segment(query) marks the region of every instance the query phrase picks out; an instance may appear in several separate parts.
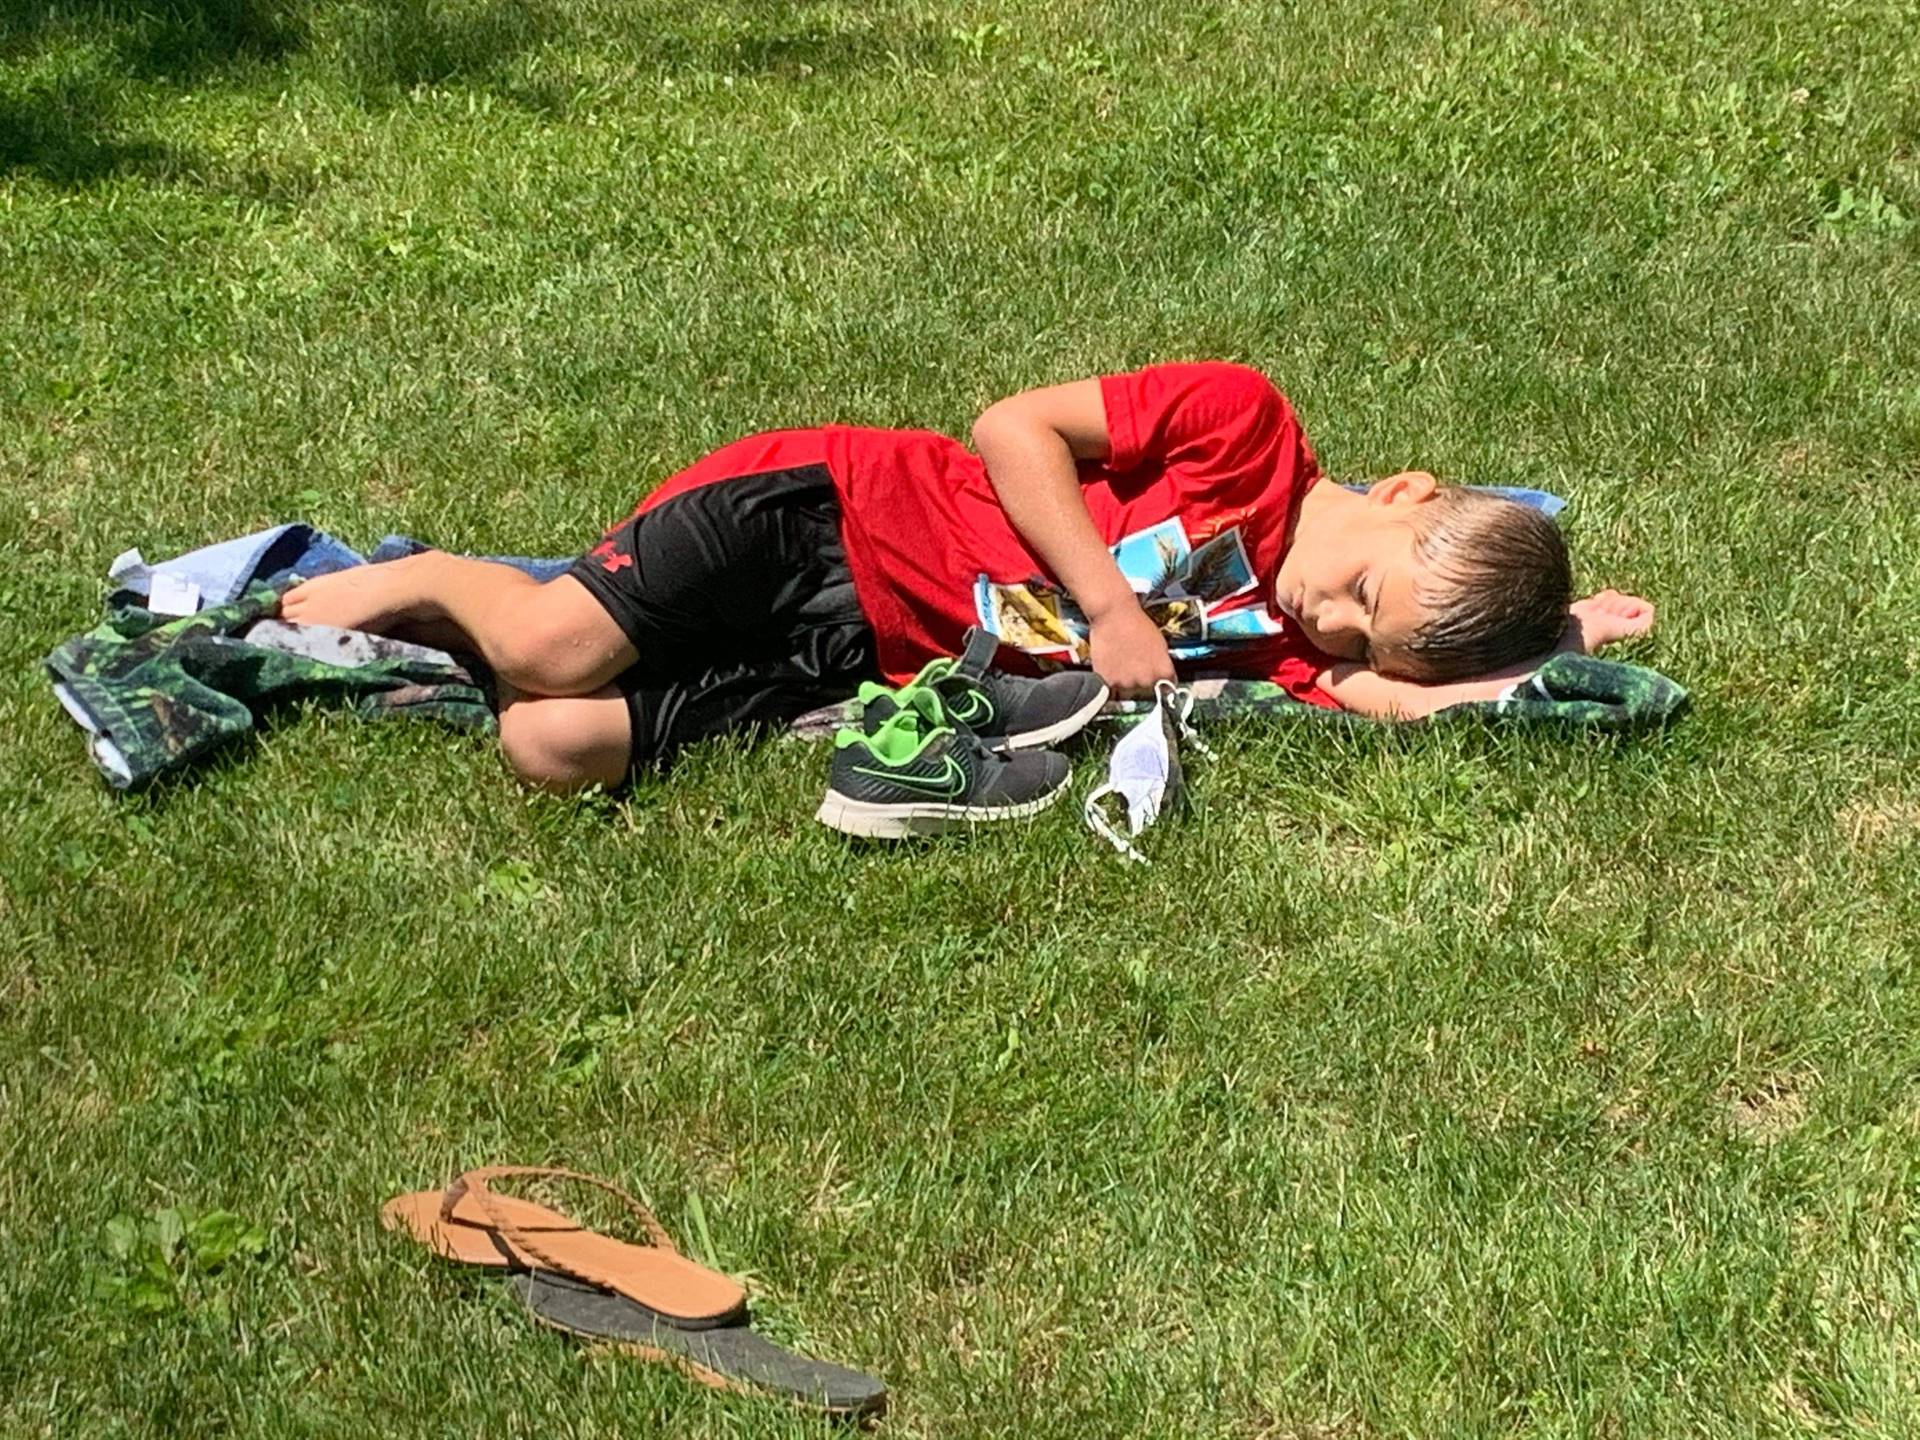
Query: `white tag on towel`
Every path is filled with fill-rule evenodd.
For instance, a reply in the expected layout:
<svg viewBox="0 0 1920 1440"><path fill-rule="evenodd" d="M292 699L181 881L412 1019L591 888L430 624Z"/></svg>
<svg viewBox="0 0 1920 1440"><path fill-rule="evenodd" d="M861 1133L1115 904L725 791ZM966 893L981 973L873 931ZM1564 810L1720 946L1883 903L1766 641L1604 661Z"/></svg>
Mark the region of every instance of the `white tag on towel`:
<svg viewBox="0 0 1920 1440"><path fill-rule="evenodd" d="M147 607L154 615L183 616L196 613L200 607L201 595L199 587L193 582L163 571L154 571L152 575Z"/></svg>

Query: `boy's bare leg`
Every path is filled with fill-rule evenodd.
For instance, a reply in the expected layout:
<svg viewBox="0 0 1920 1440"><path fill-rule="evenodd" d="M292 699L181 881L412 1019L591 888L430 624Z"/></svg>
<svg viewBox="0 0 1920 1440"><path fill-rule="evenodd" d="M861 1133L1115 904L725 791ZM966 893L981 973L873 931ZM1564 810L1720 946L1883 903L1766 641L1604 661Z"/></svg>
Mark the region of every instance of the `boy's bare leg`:
<svg viewBox="0 0 1920 1440"><path fill-rule="evenodd" d="M589 697L638 660L638 653L600 603L579 582L565 575L544 584L511 566L433 551L390 562L356 567L305 582L287 593L281 601L281 617L289 621L393 633L415 633L447 623L455 626L507 686L531 696Z"/></svg>
<svg viewBox="0 0 1920 1440"><path fill-rule="evenodd" d="M599 784L611 790L625 779L631 750L631 723L625 698L609 686L583 696L565 697L532 696L501 686L499 719L502 750L521 781L561 794Z"/></svg>

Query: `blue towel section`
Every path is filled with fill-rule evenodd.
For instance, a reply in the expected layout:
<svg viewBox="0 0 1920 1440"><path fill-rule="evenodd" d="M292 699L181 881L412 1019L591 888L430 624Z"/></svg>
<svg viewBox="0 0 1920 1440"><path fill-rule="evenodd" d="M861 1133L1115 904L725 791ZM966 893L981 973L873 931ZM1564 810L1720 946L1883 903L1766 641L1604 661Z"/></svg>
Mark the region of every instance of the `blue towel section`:
<svg viewBox="0 0 1920 1440"><path fill-rule="evenodd" d="M278 587L294 577L310 578L362 565L400 558L433 548L409 537L389 535L366 557L329 534L305 523L288 523L211 545L126 574L114 599L118 602L143 599L150 593L152 575L160 571L198 587L202 609L229 603L256 583ZM544 582L564 573L574 563L572 557L547 559L507 556L485 558L514 566Z"/></svg>
<svg viewBox="0 0 1920 1440"><path fill-rule="evenodd" d="M1563 498L1549 492L1523 487L1501 486L1476 486L1460 487L1506 498L1527 505L1540 511L1551 519L1556 519L1568 503ZM1347 484L1342 487L1355 493L1365 493L1370 487L1364 484Z"/></svg>
<svg viewBox="0 0 1920 1440"><path fill-rule="evenodd" d="M282 580L293 574L316 575L364 563L363 557L334 538L306 524L288 523L210 545L156 565L138 567L121 580L121 594L145 598L150 592L153 573L162 572L198 587L202 607L221 605L238 598L254 580Z"/></svg>
<svg viewBox="0 0 1920 1440"><path fill-rule="evenodd" d="M1499 486L1468 486L1467 488L1504 497L1538 509L1550 519L1556 519L1568 503L1563 498L1549 492L1523 487Z"/></svg>

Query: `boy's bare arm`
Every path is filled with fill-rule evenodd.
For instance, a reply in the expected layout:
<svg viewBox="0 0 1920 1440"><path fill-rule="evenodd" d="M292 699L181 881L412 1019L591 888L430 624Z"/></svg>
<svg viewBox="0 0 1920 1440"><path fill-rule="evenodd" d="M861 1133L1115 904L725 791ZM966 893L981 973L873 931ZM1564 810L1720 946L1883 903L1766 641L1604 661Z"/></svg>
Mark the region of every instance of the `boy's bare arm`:
<svg viewBox="0 0 1920 1440"><path fill-rule="evenodd" d="M1513 682L1531 675L1555 652L1595 653L1606 644L1651 630L1655 616L1654 607L1646 600L1609 589L1572 605L1566 629L1553 653L1468 681L1445 684L1426 684L1389 677L1359 664L1335 665L1319 677L1318 684L1345 709L1378 719L1415 720L1457 704L1497 699Z"/></svg>
<svg viewBox="0 0 1920 1440"><path fill-rule="evenodd" d="M997 496L1012 525L1042 559L1088 616L1090 663L1120 695L1150 693L1156 681L1175 676L1164 638L1142 608L1092 521L1080 489L1075 459L1104 459L1111 451L1099 381L1091 379L1027 391L994 403L975 422L971 436Z"/></svg>

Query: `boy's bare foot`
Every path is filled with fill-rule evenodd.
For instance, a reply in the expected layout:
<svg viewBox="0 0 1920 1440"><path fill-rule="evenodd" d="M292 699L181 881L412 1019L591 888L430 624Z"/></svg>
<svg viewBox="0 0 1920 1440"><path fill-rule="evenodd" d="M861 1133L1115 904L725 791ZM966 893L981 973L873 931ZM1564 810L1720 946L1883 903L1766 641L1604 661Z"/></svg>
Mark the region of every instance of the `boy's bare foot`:
<svg viewBox="0 0 1920 1440"><path fill-rule="evenodd" d="M281 598L280 617L292 623L325 625L387 634L394 627L434 618L426 594L425 579L437 557L431 552L383 563L362 565L302 582Z"/></svg>
<svg viewBox="0 0 1920 1440"><path fill-rule="evenodd" d="M1579 649L1589 654L1595 653L1604 645L1651 631L1656 614L1653 605L1644 599L1608 589L1573 604L1570 608L1569 626Z"/></svg>

